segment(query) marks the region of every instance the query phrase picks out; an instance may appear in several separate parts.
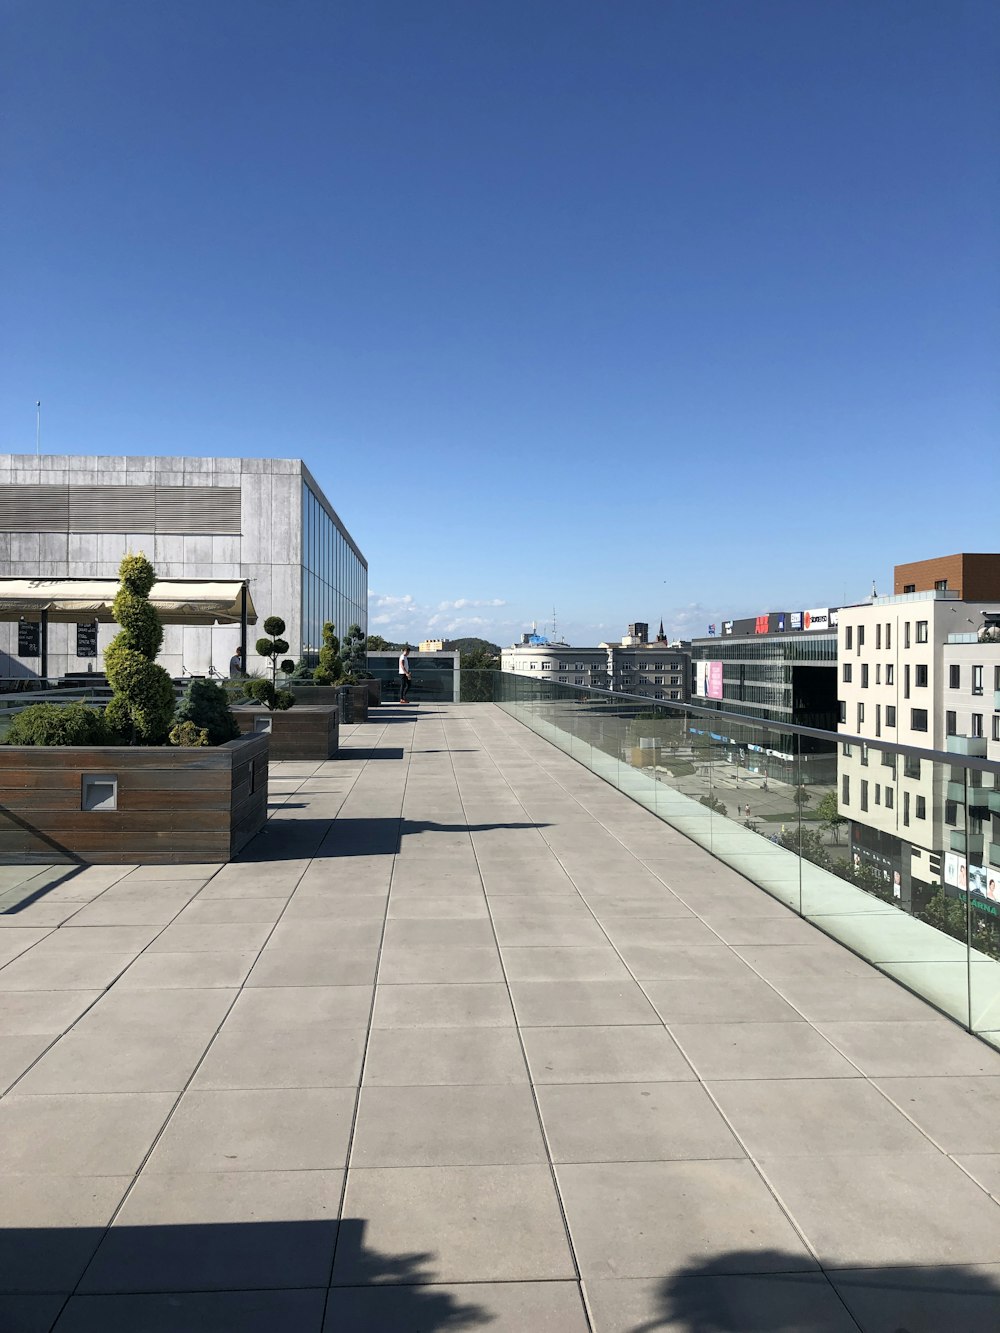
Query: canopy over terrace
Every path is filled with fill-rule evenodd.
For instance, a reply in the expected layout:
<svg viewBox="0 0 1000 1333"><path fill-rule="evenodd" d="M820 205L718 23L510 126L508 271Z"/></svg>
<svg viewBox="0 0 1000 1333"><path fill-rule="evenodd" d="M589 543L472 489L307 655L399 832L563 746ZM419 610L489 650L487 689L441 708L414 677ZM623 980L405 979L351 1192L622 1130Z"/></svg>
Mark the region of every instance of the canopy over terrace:
<svg viewBox="0 0 1000 1333"><path fill-rule="evenodd" d="M0 578L0 620L37 620L41 622L41 675L47 675L47 627L49 623L115 622L112 605L120 586L118 579L72 578L46 579ZM246 581L158 579L149 594L163 624L200 626L240 624L243 655L246 661L246 627L258 620Z"/></svg>

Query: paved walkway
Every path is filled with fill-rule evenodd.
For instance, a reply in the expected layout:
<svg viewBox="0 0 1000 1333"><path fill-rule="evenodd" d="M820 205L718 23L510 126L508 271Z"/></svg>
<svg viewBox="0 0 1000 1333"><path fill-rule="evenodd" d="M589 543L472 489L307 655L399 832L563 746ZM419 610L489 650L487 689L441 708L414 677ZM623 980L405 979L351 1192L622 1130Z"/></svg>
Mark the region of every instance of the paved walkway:
<svg viewBox="0 0 1000 1333"><path fill-rule="evenodd" d="M346 754L336 762L273 767L274 818L248 858L230 865L43 873L19 885L8 871L0 950L0 1283L3 1332L308 1333L456 1329L836 1333L981 1333L1000 1327L1000 1057L490 705L389 708L345 734Z"/></svg>

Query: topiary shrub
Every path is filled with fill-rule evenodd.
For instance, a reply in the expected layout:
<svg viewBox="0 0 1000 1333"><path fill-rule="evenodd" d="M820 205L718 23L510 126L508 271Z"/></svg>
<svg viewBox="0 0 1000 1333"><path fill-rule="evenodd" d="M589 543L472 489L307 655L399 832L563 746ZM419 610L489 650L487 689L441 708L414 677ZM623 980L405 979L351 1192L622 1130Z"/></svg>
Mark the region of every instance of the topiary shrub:
<svg viewBox="0 0 1000 1333"><path fill-rule="evenodd" d="M80 702L67 704L40 703L22 710L13 717L8 733L7 744L27 746L83 746L115 744L119 739L108 722L104 712Z"/></svg>
<svg viewBox="0 0 1000 1333"><path fill-rule="evenodd" d="M264 622L265 633L271 638L261 638L256 641L256 651L259 655L268 659L271 665L271 684L276 686L276 676L278 664L278 658L289 650L289 643L279 636L285 632L285 622L280 617L270 616ZM283 671L287 665L283 661L282 667Z"/></svg>
<svg viewBox="0 0 1000 1333"><path fill-rule="evenodd" d="M367 640L358 624L351 624L341 645L341 655L343 667L343 680L351 684L370 676L367 665Z"/></svg>
<svg viewBox="0 0 1000 1333"><path fill-rule="evenodd" d="M313 672L313 678L319 685L332 685L342 681L344 668L340 652L340 641L335 632L334 622L325 622L323 626L323 645L319 654L319 664Z"/></svg>
<svg viewBox="0 0 1000 1333"><path fill-rule="evenodd" d="M209 741L207 729L197 726L193 721L187 720L175 723L169 734L170 744L179 747L188 748L209 746Z"/></svg>
<svg viewBox="0 0 1000 1333"><path fill-rule="evenodd" d="M175 717L178 724L191 723L197 728L205 731L208 745L220 745L239 737L240 730L230 708L229 696L227 690L213 681L193 679L189 682L177 706ZM192 742L175 741L171 731L171 743L176 744L191 744ZM248 682L239 682L244 686Z"/></svg>
<svg viewBox="0 0 1000 1333"><path fill-rule="evenodd" d="M266 707L271 711L283 711L291 708L295 702L295 695L290 691L276 689L272 682L265 679L258 679L245 682L245 697Z"/></svg>
<svg viewBox="0 0 1000 1333"><path fill-rule="evenodd" d="M112 605L113 616L121 628L104 653L105 673L114 693L106 711L108 722L133 744L161 745L167 741L174 714L174 688L168 673L154 662L162 641L163 631L158 614L147 597L156 579L155 570L142 553L123 557L119 571L120 587Z"/></svg>

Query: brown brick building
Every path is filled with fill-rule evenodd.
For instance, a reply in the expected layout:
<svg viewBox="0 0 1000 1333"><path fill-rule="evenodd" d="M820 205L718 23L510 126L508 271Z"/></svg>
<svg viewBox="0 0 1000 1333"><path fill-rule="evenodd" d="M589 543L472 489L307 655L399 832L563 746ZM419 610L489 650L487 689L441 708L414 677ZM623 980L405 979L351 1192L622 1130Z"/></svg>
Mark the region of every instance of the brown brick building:
<svg viewBox="0 0 1000 1333"><path fill-rule="evenodd" d="M1000 553L961 553L894 566L894 595L945 589L956 592L962 601L983 601L1000 600Z"/></svg>

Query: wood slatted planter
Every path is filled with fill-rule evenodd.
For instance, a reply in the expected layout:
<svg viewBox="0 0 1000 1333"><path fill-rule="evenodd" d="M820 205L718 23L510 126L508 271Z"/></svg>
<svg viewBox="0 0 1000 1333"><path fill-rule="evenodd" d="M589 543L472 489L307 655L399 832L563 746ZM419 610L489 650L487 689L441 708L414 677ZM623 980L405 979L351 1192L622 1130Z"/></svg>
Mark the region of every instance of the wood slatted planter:
<svg viewBox="0 0 1000 1333"><path fill-rule="evenodd" d="M335 706L303 706L298 704L289 710L271 712L262 706L240 705L232 709L242 732L246 734L265 732L270 736L270 756L272 760L324 760L336 757L339 749L339 709Z"/></svg>
<svg viewBox="0 0 1000 1333"><path fill-rule="evenodd" d="M170 864L229 861L264 825L267 815L269 737L265 734L245 736L218 747L0 747L0 863Z"/></svg>

